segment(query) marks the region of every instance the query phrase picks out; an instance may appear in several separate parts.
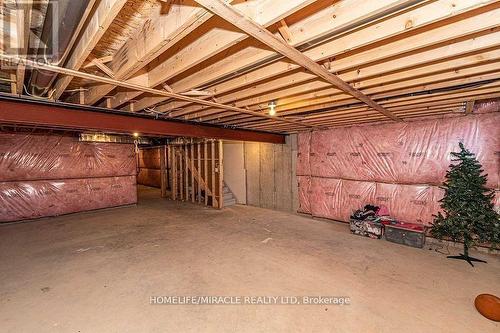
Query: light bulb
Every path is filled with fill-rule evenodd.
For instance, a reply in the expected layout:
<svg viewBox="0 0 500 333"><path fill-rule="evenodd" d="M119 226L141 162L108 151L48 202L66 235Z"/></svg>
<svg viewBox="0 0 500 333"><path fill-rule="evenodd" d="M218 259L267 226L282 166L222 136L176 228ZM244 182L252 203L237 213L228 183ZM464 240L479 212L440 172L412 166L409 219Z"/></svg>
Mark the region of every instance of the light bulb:
<svg viewBox="0 0 500 333"><path fill-rule="evenodd" d="M275 111L276 106L276 102L275 101L271 101L268 103L269 111L269 115L271 116L275 116L276 114L276 109Z"/></svg>

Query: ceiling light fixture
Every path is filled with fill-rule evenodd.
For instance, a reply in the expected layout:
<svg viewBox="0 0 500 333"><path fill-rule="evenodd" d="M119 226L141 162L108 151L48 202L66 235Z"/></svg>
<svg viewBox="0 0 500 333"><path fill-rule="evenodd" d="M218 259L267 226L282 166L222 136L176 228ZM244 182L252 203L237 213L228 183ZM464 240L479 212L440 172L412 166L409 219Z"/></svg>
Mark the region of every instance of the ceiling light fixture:
<svg viewBox="0 0 500 333"><path fill-rule="evenodd" d="M271 116L275 116L276 114L276 109L275 111L276 105L276 101L273 100L268 103L269 111L269 115Z"/></svg>

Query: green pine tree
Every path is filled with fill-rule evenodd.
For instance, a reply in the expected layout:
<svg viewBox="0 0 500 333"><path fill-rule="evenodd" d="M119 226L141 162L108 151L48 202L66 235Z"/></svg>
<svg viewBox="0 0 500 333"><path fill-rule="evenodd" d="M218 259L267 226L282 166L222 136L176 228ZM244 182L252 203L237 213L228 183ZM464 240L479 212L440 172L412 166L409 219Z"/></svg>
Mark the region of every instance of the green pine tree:
<svg viewBox="0 0 500 333"><path fill-rule="evenodd" d="M481 261L468 256L468 249L479 243L491 244L491 248L496 248L500 242L500 228L499 215L494 211L493 206L494 191L486 189L487 175L483 175L483 170L481 165L472 153L464 147L463 143L459 143L460 153L452 152L452 163L446 175L446 179L441 188L445 190L444 198L440 200L444 215L440 211L432 224L431 235L437 239L449 238L455 242L464 242L464 255L451 257L466 260L472 265L471 261Z"/></svg>

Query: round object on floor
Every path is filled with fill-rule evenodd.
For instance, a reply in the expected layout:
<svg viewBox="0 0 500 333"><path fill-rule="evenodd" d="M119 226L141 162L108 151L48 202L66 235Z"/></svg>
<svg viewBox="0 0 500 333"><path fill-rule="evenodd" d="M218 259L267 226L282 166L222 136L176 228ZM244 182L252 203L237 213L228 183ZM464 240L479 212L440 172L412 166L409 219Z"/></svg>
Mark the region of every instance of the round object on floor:
<svg viewBox="0 0 500 333"><path fill-rule="evenodd" d="M489 319L495 321L500 321L500 299L496 296L489 294L481 294L476 297L474 304L476 308L480 314Z"/></svg>

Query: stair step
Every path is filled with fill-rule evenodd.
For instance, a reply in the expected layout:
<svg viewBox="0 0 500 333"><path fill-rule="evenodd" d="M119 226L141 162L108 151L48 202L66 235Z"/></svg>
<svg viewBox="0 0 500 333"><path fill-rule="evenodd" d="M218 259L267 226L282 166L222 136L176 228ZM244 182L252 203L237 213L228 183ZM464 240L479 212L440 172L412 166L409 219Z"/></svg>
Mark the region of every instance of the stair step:
<svg viewBox="0 0 500 333"><path fill-rule="evenodd" d="M234 205L236 204L236 200L234 198L229 200L224 200L224 205L225 207Z"/></svg>
<svg viewBox="0 0 500 333"><path fill-rule="evenodd" d="M223 188L223 192L224 194L228 193L232 193L231 192L228 187L224 186Z"/></svg>
<svg viewBox="0 0 500 333"><path fill-rule="evenodd" d="M234 195L233 197L232 193L224 193L224 200L227 200L234 199Z"/></svg>

